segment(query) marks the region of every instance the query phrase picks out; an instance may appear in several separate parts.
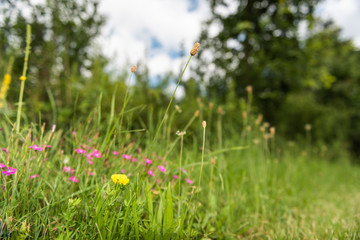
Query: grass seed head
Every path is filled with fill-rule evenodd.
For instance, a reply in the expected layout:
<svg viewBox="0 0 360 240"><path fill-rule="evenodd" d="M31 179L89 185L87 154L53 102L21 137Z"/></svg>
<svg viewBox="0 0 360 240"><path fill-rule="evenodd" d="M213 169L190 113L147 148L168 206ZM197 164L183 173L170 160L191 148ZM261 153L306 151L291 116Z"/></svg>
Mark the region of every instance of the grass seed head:
<svg viewBox="0 0 360 240"><path fill-rule="evenodd" d="M191 56L195 56L197 53L200 46L200 43L196 42L190 52Z"/></svg>

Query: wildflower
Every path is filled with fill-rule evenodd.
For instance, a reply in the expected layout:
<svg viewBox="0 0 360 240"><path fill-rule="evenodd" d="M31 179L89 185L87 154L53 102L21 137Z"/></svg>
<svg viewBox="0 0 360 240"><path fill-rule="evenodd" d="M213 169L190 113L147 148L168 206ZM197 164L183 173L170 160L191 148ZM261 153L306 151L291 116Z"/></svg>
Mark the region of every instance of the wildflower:
<svg viewBox="0 0 360 240"><path fill-rule="evenodd" d="M71 176L69 179L70 181L75 182L79 182L79 179L75 178L75 176Z"/></svg>
<svg viewBox="0 0 360 240"><path fill-rule="evenodd" d="M101 152L100 151L95 149L92 154L93 157L97 158L101 158Z"/></svg>
<svg viewBox="0 0 360 240"><path fill-rule="evenodd" d="M93 159L92 154L93 153L90 153L86 155L86 156L88 160L92 160Z"/></svg>
<svg viewBox="0 0 360 240"><path fill-rule="evenodd" d="M127 172L123 169L122 168L121 173L125 174Z"/></svg>
<svg viewBox="0 0 360 240"><path fill-rule="evenodd" d="M117 151L113 151L112 154L116 156L120 155L119 154L119 152Z"/></svg>
<svg viewBox="0 0 360 240"><path fill-rule="evenodd" d="M150 170L149 170L147 174L153 176L155 176L154 172Z"/></svg>
<svg viewBox="0 0 360 240"><path fill-rule="evenodd" d="M152 160L148 159L145 159L145 164L147 165L151 165L153 163Z"/></svg>
<svg viewBox="0 0 360 240"><path fill-rule="evenodd" d="M186 133L186 131L179 131L179 129L176 133L176 135L180 136L184 136Z"/></svg>
<svg viewBox="0 0 360 240"><path fill-rule="evenodd" d="M202 124L203 128L206 128L206 121L203 121Z"/></svg>
<svg viewBox="0 0 360 240"><path fill-rule="evenodd" d="M75 149L76 152L82 154L86 153L86 150L79 148L80 149Z"/></svg>
<svg viewBox="0 0 360 240"><path fill-rule="evenodd" d="M0 164L0 168L5 168L7 166L5 164L1 163Z"/></svg>
<svg viewBox="0 0 360 240"><path fill-rule="evenodd" d="M67 172L71 171L71 167L68 167L64 166L63 169L64 172Z"/></svg>
<svg viewBox="0 0 360 240"><path fill-rule="evenodd" d="M113 174L111 177L112 180L115 184L118 183L122 185L126 185L129 181L129 180L126 175L122 174Z"/></svg>
<svg viewBox="0 0 360 240"><path fill-rule="evenodd" d="M197 117L198 117L200 112L201 111L197 110L194 112L194 116Z"/></svg>
<svg viewBox="0 0 360 240"><path fill-rule="evenodd" d="M7 92L9 88L9 86L11 82L11 75L9 74L5 74L3 80L2 86L0 92L0 99L5 99L7 94Z"/></svg>
<svg viewBox="0 0 360 240"><path fill-rule="evenodd" d="M131 69L131 73L132 71L133 73L136 72L137 68L136 64L135 66L134 64Z"/></svg>
<svg viewBox="0 0 360 240"><path fill-rule="evenodd" d="M132 158L132 162L137 162L139 160L136 158Z"/></svg>
<svg viewBox="0 0 360 240"><path fill-rule="evenodd" d="M94 176L94 172L87 172L88 175Z"/></svg>
<svg viewBox="0 0 360 240"><path fill-rule="evenodd" d="M162 172L166 172L166 171L165 167L161 165L162 166L158 166L158 169Z"/></svg>
<svg viewBox="0 0 360 240"><path fill-rule="evenodd" d="M24 75L20 76L20 78L19 79L23 81L25 81L27 79L26 76L22 76Z"/></svg>
<svg viewBox="0 0 360 240"><path fill-rule="evenodd" d="M3 171L2 174L6 174L8 176L16 173L17 169L15 168L8 167L8 170L7 171Z"/></svg>
<svg viewBox="0 0 360 240"><path fill-rule="evenodd" d="M196 42L190 52L191 56L195 56L197 53L200 46L200 43Z"/></svg>
<svg viewBox="0 0 360 240"><path fill-rule="evenodd" d="M90 164L90 165L94 163L92 162L94 161L88 160L88 164Z"/></svg>
<svg viewBox="0 0 360 240"><path fill-rule="evenodd" d="M42 147L35 145L31 145L33 146L29 146L29 148L34 150L37 151L43 151L43 147Z"/></svg>
<svg viewBox="0 0 360 240"><path fill-rule="evenodd" d="M35 175L37 174L29 176L30 180L31 179L39 177L39 175Z"/></svg>
<svg viewBox="0 0 360 240"><path fill-rule="evenodd" d="M131 159L131 155L123 154L122 157L127 160L130 160Z"/></svg>
<svg viewBox="0 0 360 240"><path fill-rule="evenodd" d="M171 176L174 178L172 179L176 179L175 180L179 178L179 176L175 175Z"/></svg>
<svg viewBox="0 0 360 240"><path fill-rule="evenodd" d="M190 179L185 179L186 182L191 185L193 184L193 181Z"/></svg>
<svg viewBox="0 0 360 240"><path fill-rule="evenodd" d="M52 133L55 132L56 126L57 125L53 124L52 129Z"/></svg>
<svg viewBox="0 0 360 240"><path fill-rule="evenodd" d="M6 148L1 148L1 150L2 150L6 153L8 154L8 152Z"/></svg>

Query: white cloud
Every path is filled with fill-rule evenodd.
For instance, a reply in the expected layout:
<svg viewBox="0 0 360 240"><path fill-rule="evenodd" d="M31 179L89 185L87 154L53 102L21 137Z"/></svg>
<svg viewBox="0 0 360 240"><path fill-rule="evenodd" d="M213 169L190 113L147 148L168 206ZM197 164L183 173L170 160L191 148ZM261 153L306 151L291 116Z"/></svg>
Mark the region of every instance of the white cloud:
<svg viewBox="0 0 360 240"><path fill-rule="evenodd" d="M199 0L199 4L195 11L188 12L190 1L166 0L138 0L126 1L102 0L100 6L100 11L108 16L107 23L103 30L102 36L97 40L102 46L106 55L112 57L116 52L116 65L121 66L129 62L133 64L140 60L145 60L149 67L150 75L154 75L166 73L170 70L175 70L175 74L179 71L182 60L177 58L174 59L170 57L170 53L180 52L182 44L186 51L190 51L193 45L197 41L201 28L201 22L207 19L210 15L208 4L206 0ZM154 39L159 44L158 48L154 49L152 47Z"/></svg>
<svg viewBox="0 0 360 240"><path fill-rule="evenodd" d="M320 17L327 19L333 19L336 24L341 27L343 31L342 30L343 37L348 38L352 38L356 46L360 48L360 29L358 25L360 21L360 0L327 0L320 4L318 8Z"/></svg>

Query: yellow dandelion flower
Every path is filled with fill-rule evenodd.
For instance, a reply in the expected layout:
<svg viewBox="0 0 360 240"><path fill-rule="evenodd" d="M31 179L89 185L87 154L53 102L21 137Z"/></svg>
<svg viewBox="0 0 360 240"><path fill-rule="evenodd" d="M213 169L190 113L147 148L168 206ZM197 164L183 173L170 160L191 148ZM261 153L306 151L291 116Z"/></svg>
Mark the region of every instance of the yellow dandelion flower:
<svg viewBox="0 0 360 240"><path fill-rule="evenodd" d="M20 76L20 80L25 81L27 79L26 76L22 76L24 75Z"/></svg>
<svg viewBox="0 0 360 240"><path fill-rule="evenodd" d="M129 181L129 180L126 175L122 174L113 174L111 177L112 180L115 184L118 183L122 185L126 185Z"/></svg>

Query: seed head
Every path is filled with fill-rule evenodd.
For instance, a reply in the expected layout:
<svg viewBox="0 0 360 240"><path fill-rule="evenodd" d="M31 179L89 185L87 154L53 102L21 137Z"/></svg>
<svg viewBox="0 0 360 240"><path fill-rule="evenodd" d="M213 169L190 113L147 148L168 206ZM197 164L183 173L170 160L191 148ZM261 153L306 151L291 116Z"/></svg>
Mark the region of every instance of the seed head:
<svg viewBox="0 0 360 240"><path fill-rule="evenodd" d="M194 114L195 117L198 117L200 112L199 110L196 110Z"/></svg>
<svg viewBox="0 0 360 240"><path fill-rule="evenodd" d="M203 128L207 127L206 126L206 121L203 121L202 124Z"/></svg>
<svg viewBox="0 0 360 240"><path fill-rule="evenodd" d="M196 42L190 52L191 56L195 56L197 53L200 46L200 43Z"/></svg>
<svg viewBox="0 0 360 240"><path fill-rule="evenodd" d="M276 130L275 127L270 127L270 129L269 130L271 135L275 135Z"/></svg>
<svg viewBox="0 0 360 240"><path fill-rule="evenodd" d="M253 92L253 89L251 85L248 85L246 88L247 93L250 94Z"/></svg>
<svg viewBox="0 0 360 240"><path fill-rule="evenodd" d="M134 72L132 73L136 72L137 66L135 65L133 65L131 69L131 72Z"/></svg>
<svg viewBox="0 0 360 240"><path fill-rule="evenodd" d="M305 126L305 130L308 131L310 131L312 127L310 124L306 124Z"/></svg>
<svg viewBox="0 0 360 240"><path fill-rule="evenodd" d="M220 115L224 115L225 112L224 111L222 108L223 107L218 107L217 111Z"/></svg>
<svg viewBox="0 0 360 240"><path fill-rule="evenodd" d="M242 117L245 119L247 119L247 112L245 111L242 112Z"/></svg>

